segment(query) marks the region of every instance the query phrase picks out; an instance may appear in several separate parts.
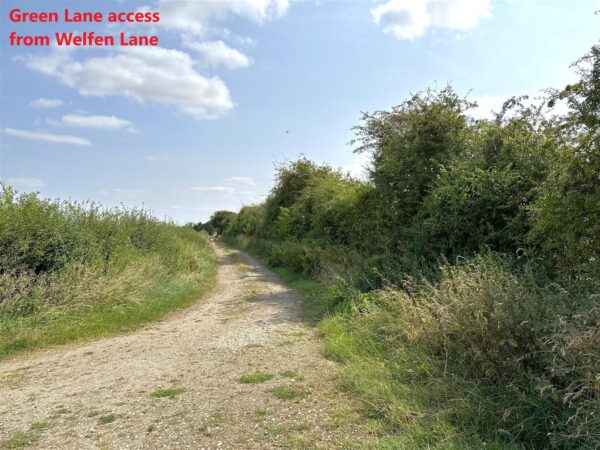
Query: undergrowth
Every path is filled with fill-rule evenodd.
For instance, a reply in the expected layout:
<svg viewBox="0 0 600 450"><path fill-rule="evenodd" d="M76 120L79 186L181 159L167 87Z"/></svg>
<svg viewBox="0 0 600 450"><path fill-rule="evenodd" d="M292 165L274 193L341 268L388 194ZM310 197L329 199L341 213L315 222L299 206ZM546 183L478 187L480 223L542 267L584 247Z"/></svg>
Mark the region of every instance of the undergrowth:
<svg viewBox="0 0 600 450"><path fill-rule="evenodd" d="M0 359L21 351L97 337L128 330L189 304L213 286L215 271L215 259L207 237L191 229L157 221L144 211L132 210L104 210L95 205L84 205L44 200L33 194L20 195L3 185L0 197Z"/></svg>

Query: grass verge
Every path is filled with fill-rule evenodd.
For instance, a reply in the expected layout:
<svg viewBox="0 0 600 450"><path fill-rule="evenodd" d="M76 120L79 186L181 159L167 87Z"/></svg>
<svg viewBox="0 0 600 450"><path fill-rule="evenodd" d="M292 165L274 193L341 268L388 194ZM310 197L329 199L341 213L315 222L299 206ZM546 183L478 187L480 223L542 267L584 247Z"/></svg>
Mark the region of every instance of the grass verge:
<svg viewBox="0 0 600 450"><path fill-rule="evenodd" d="M77 303L47 308L37 314L0 318L0 360L22 352L79 341L83 341L133 330L147 323L163 317L179 309L189 306L214 287L216 276L216 262L212 250L206 245L197 249L199 264L195 265L193 272L170 273L160 273L163 267L157 267L150 272L141 274L144 278L151 277L150 283L141 280L137 286L135 279L127 281L132 285L124 295L114 295L107 300L95 302ZM112 281L107 279L107 283L119 284L120 280ZM84 293L93 299L93 292ZM92 290L83 285L82 290Z"/></svg>

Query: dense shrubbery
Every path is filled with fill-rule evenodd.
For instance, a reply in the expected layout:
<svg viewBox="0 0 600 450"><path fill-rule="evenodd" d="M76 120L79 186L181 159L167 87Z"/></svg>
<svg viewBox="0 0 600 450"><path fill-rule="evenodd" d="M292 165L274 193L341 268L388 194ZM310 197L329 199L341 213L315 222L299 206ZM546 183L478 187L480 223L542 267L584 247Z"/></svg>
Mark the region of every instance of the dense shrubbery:
<svg viewBox="0 0 600 450"><path fill-rule="evenodd" d="M470 104L449 88L417 94L394 109L365 115L357 130L358 151L372 155L368 182L356 180L328 166L301 159L279 167L273 189L264 204L243 208L238 215L227 215L228 225L218 230L228 240L257 253L273 265L287 267L301 274L333 283L332 301L337 311L322 322L328 354L346 362L345 384L365 401L366 412L383 424L381 445L396 448L451 447L600 448L600 296L600 46L577 63L581 81L534 103L525 97L510 99L492 120L473 120L469 115ZM562 100L570 109L564 116L553 115L553 108Z"/></svg>
<svg viewBox="0 0 600 450"><path fill-rule="evenodd" d="M35 194L18 195L9 186L1 186L0 197L0 356L18 349L68 341L78 336L97 335L130 327L141 321L148 320L190 300L211 283L214 261L206 238L197 234L193 230L158 221L142 210L104 210L93 204L82 205L41 199Z"/></svg>

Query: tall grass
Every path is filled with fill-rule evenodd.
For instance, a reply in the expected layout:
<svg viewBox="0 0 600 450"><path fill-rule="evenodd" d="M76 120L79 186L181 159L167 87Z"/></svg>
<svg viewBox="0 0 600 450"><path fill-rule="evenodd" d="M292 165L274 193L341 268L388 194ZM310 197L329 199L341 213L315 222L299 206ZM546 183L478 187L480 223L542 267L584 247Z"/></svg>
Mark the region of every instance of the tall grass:
<svg viewBox="0 0 600 450"><path fill-rule="evenodd" d="M498 448L596 448L600 447L599 390L596 375L599 369L600 351L597 345L597 326L580 333L582 314L594 315L593 299L586 297L576 299L557 286L541 286L526 275L517 276L507 271L497 259L481 258L474 262L440 268L443 274L440 283L433 284L424 280L405 290L388 289L365 294L349 291L351 310L326 317L322 324L327 354L346 363L343 385L364 400L367 415L379 420L387 442L395 442L398 448L451 448L456 445L471 448L494 445Z"/></svg>
<svg viewBox="0 0 600 450"><path fill-rule="evenodd" d="M176 225L158 221L143 210L103 209L97 205L44 200L33 194L18 194L8 186L2 186L0 193L0 358L19 351L127 330L191 302L212 285L215 271L215 260L206 236Z"/></svg>

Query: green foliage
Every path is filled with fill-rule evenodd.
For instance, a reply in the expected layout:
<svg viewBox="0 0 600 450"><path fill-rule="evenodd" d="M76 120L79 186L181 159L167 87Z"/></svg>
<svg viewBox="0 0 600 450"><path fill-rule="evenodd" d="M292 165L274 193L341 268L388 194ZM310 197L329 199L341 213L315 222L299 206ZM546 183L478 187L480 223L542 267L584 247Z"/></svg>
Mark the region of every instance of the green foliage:
<svg viewBox="0 0 600 450"><path fill-rule="evenodd" d="M96 205L43 200L34 194L18 195L10 188L4 185L0 198L0 358L20 351L127 330L187 304L211 286L214 278L214 257L206 237L198 234L192 229L158 221L142 210L103 210Z"/></svg>
<svg viewBox="0 0 600 450"><path fill-rule="evenodd" d="M600 422L596 419L598 387L592 373L599 373L596 331L599 318L593 313L585 325L578 325L581 315L594 311L590 296L573 297L557 286L542 286L527 272L517 275L497 257L488 256L459 266L443 265L439 284L423 280L402 291L392 290L380 291L365 299L358 294L348 294L360 312L333 316L323 322L327 354L347 363L345 378L346 386L365 400L369 413L381 419L391 432L405 428L408 414L417 432L421 428L443 429L460 427L467 434L489 441L506 444L520 442L527 448L594 448L600 445ZM427 445L433 445L445 435L429 434Z"/></svg>
<svg viewBox="0 0 600 450"><path fill-rule="evenodd" d="M302 192L294 204L288 210L287 225L289 230L286 234L301 238L306 237L316 239L325 239L331 242L342 244L349 244L353 242L354 234L353 226L357 221L359 215L358 204L362 190L359 182L345 176L338 172L325 167L321 173L311 179L309 184Z"/></svg>
<svg viewBox="0 0 600 450"><path fill-rule="evenodd" d="M224 233L228 228L231 224L236 216L236 213L229 211L216 211L211 217L209 221L206 226L207 226L217 234L220 235Z"/></svg>
<svg viewBox="0 0 600 450"><path fill-rule="evenodd" d="M274 378L274 374L259 372L253 374L245 375L239 378L237 382L244 384L256 384L265 382L270 380Z"/></svg>
<svg viewBox="0 0 600 450"><path fill-rule="evenodd" d="M34 422L27 431L20 431L16 433L9 438L1 442L0 443L0 449L23 449L35 445L42 435L44 431L48 428L48 424L45 422Z"/></svg>
<svg viewBox="0 0 600 450"><path fill-rule="evenodd" d="M531 240L552 263L562 271L572 277L592 266L597 270L600 253L600 180L598 176L600 172L600 46L594 46L589 53L577 62L578 71L581 77L579 82L569 86L555 96L568 102L571 111L556 129L556 140L562 145L551 163L549 176L540 186L539 199L531 206L532 222Z"/></svg>
<svg viewBox="0 0 600 450"><path fill-rule="evenodd" d="M107 415L99 417L98 422L100 425L104 425L109 424L115 421L117 418L114 414L111 414Z"/></svg>
<svg viewBox="0 0 600 450"><path fill-rule="evenodd" d="M417 211L422 201L428 193L442 166L458 153L468 137L468 119L465 111L472 105L457 95L448 87L440 91L429 90L423 93L415 95L390 111L381 111L363 116L362 124L356 127L359 152L368 152L372 155L373 161L370 176L378 192L382 209L386 214L390 233L398 234L411 220L412 215Z"/></svg>
<svg viewBox="0 0 600 450"><path fill-rule="evenodd" d="M255 205L251 206L246 206L241 209L228 226L226 233L230 236L236 236L241 234L250 236L251 235L256 235L262 225L264 218L264 205Z"/></svg>
<svg viewBox="0 0 600 450"><path fill-rule="evenodd" d="M320 271L321 257L321 249L317 246L310 245L295 241L286 241L276 244L272 247L269 263L274 266L278 266L287 267L296 272L306 276L316 275Z"/></svg>
<svg viewBox="0 0 600 450"><path fill-rule="evenodd" d="M357 129L358 151L372 155L368 181L356 180L328 166L301 159L278 167L275 185L265 203L243 209L225 234L227 240L260 256L307 296L306 306L320 318L328 356L344 361L344 386L364 402L364 413L384 436L373 448L600 448L600 314L597 306L600 278L600 50L597 45L575 65L581 80L536 102L524 97L509 98L492 120L474 120L467 115L473 105L449 88L416 94L392 110L366 114ZM561 100L570 108L563 117L548 113Z"/></svg>
<svg viewBox="0 0 600 450"><path fill-rule="evenodd" d="M150 396L157 398L172 398L186 391L182 388L165 388L163 389L159 389L150 393Z"/></svg>
<svg viewBox="0 0 600 450"><path fill-rule="evenodd" d="M265 203L265 224L267 227L275 223L280 212L280 208L288 208L295 203L302 192L315 177L331 172L331 168L327 166L319 166L303 157L288 164L284 164L277 167L275 179L275 185Z"/></svg>
<svg viewBox="0 0 600 450"><path fill-rule="evenodd" d="M270 392L276 397L281 400L290 401L297 401L306 397L308 393L305 389L295 386L281 386L273 388Z"/></svg>
<svg viewBox="0 0 600 450"><path fill-rule="evenodd" d="M83 256L78 250L83 239L71 225L71 216L74 211L68 211L64 206L57 203L39 199L35 194L17 196L14 190L5 185L0 185L0 271L5 272L12 270L30 270L37 273L60 268L66 264L71 258L81 260Z"/></svg>

